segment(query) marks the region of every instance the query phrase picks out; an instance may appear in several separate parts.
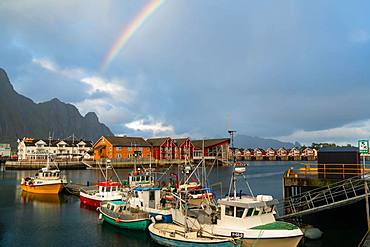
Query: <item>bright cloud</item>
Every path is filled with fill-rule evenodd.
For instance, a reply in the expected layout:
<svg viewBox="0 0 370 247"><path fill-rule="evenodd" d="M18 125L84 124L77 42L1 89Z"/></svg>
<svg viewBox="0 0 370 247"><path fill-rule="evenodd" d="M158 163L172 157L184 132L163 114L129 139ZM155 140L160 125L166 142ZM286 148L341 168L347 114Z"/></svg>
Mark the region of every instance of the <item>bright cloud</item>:
<svg viewBox="0 0 370 247"><path fill-rule="evenodd" d="M355 43L367 43L370 39L370 33L364 30L360 29L361 30L356 30L351 33L349 38L350 40L351 41Z"/></svg>
<svg viewBox="0 0 370 247"><path fill-rule="evenodd" d="M353 144L357 143L357 139L365 139L370 137L370 118L369 120L348 124L340 127L322 130L318 130L310 131L300 130L295 132L290 135L277 138L286 141L290 141L294 140L306 144L310 144L314 142L334 142L340 144L346 144L350 143Z"/></svg>
<svg viewBox="0 0 370 247"><path fill-rule="evenodd" d="M173 134L175 131L174 127L170 125L166 125L165 123L159 121L155 121L152 119L147 120L143 119L133 121L125 124L126 127L133 130L137 131L152 132L155 136L159 133L168 133Z"/></svg>
<svg viewBox="0 0 370 247"><path fill-rule="evenodd" d="M80 102L75 102L76 105L83 114L92 111L96 112L103 121L109 123L115 123L122 122L124 118L128 116L128 111L125 107L126 104L134 100L135 94L132 90L129 90L125 87L126 81L122 79L116 79L110 80L94 75L92 75L82 68L62 68L51 60L46 58L35 58L31 61L44 69L51 72L70 79L75 80L88 86L87 94L91 96ZM100 93L104 93L103 95L97 98L93 98Z"/></svg>

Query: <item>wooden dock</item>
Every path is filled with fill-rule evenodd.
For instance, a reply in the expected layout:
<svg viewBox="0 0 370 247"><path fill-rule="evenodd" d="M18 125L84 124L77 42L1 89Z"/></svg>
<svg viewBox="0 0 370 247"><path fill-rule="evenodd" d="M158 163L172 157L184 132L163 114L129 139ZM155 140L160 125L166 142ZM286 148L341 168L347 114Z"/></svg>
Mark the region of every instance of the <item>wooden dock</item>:
<svg viewBox="0 0 370 247"><path fill-rule="evenodd" d="M64 188L65 193L72 195L78 196L80 195L80 191L81 189L87 192L91 191L95 191L98 190L98 186L95 185L91 186L83 185L81 184L69 183L65 185Z"/></svg>

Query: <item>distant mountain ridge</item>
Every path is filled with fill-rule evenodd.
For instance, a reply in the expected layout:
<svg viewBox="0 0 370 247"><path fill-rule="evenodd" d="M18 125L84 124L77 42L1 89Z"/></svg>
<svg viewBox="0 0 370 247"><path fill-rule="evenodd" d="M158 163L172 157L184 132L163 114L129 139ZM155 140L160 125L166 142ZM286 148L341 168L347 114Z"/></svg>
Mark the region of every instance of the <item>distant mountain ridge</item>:
<svg viewBox="0 0 370 247"><path fill-rule="evenodd" d="M77 138L81 138L91 140L95 140L104 135L114 135L107 126L99 122L97 115L93 112L89 112L83 117L74 105L65 103L55 98L46 102L36 104L30 99L16 92L10 82L5 70L0 68L0 142L11 143L13 148L17 139L25 137L47 138L51 132L54 138L65 138L74 134Z"/></svg>
<svg viewBox="0 0 370 247"><path fill-rule="evenodd" d="M261 148L263 149L272 148L276 149L282 147L291 149L291 148L295 147L299 147L302 145L301 144L297 142L293 143L287 142L282 142L278 140L272 139L267 139L258 137L254 137L245 135L236 135L235 138L234 142L234 146L240 148Z"/></svg>

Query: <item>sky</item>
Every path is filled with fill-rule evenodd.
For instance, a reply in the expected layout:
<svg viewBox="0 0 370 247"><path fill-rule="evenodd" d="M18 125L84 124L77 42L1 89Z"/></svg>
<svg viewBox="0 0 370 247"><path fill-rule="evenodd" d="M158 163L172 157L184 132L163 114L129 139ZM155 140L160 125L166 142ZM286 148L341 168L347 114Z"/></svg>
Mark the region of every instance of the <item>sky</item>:
<svg viewBox="0 0 370 247"><path fill-rule="evenodd" d="M227 129L235 129L238 134L273 138L306 144L317 142L356 143L358 139L370 139L370 1L308 1L188 0L105 0L67 0L63 1L45 0L0 0L0 66L6 70L11 81L17 91L37 102L43 102L55 98L75 105L83 115L92 111L117 135L154 136L189 136L195 138L227 136Z"/></svg>

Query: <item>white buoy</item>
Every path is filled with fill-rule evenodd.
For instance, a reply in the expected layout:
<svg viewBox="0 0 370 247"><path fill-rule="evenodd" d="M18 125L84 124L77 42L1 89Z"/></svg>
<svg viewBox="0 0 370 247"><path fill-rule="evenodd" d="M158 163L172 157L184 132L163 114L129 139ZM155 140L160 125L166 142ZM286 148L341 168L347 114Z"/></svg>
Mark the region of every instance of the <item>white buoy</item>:
<svg viewBox="0 0 370 247"><path fill-rule="evenodd" d="M321 238L323 233L320 229L314 227L311 227L304 229L304 237L309 238L307 239L315 240Z"/></svg>
<svg viewBox="0 0 370 247"><path fill-rule="evenodd" d="M162 221L163 219L162 215L156 215L155 218L156 221Z"/></svg>

